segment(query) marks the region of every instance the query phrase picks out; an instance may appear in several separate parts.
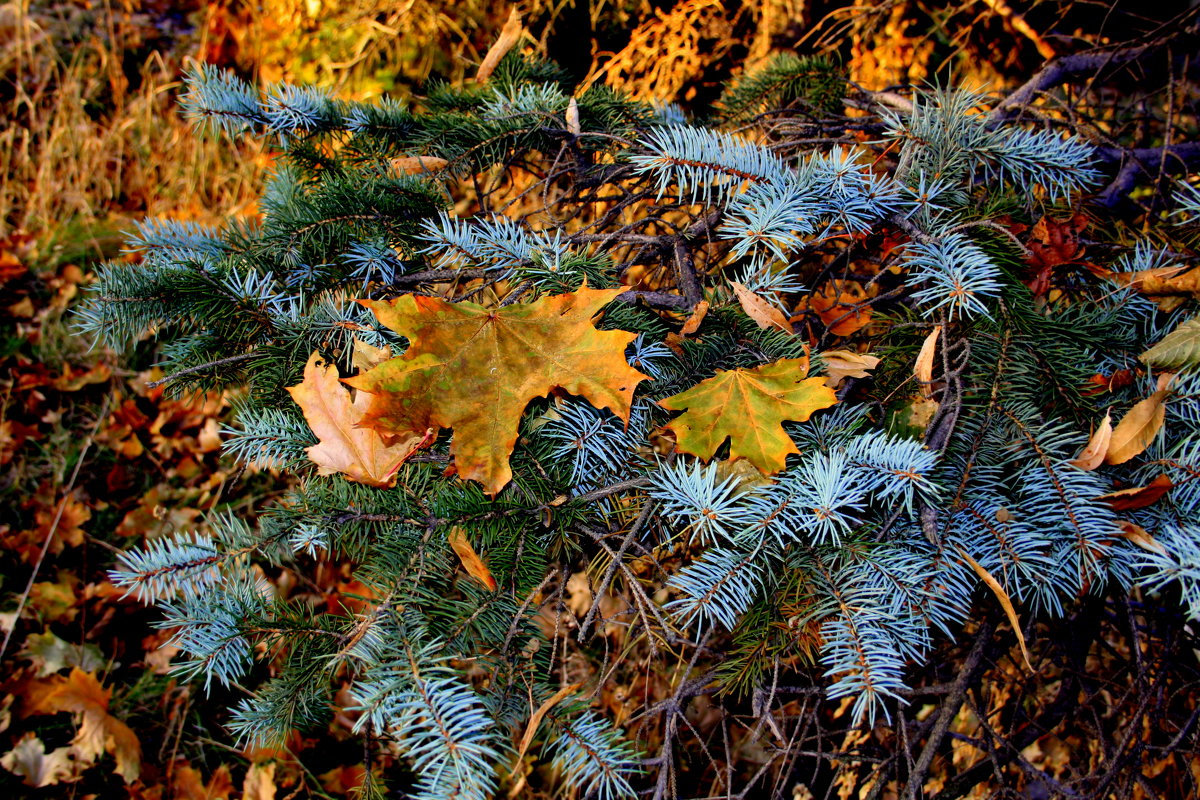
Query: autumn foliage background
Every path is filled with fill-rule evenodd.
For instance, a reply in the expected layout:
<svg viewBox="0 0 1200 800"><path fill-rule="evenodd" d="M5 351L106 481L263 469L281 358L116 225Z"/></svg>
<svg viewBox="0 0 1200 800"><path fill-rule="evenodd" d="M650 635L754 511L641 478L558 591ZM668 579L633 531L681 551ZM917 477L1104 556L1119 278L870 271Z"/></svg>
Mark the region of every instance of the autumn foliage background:
<svg viewBox="0 0 1200 800"><path fill-rule="evenodd" d="M12 797L248 798L350 796L363 777L360 745L342 715L319 736L298 737L281 750L236 750L221 728L234 698L230 692L204 693L169 676L170 632L154 627L159 615L116 590L104 576L117 550L179 530L203 528L207 513L257 509L283 489L276 475L238 472L220 453L226 396L164 397L152 338L126 358L92 348L72 327L71 312L99 259L122 257L122 232L143 215L202 221L255 215L258 189L273 157L249 136L232 142L195 137L175 111L181 71L188 58L232 68L251 78L321 83L355 99L415 93L430 76L458 82L473 72L509 14L508 4L484 1L399 3L348 0L80 3L15 2L0 6L0 370L0 623L5 640L0 680L0 786ZM933 8L918 2L807 3L802 0L635 2L561 4L534 0L522 7L528 34L519 47L547 55L580 77L700 112L713 103L725 81L779 51L826 52L844 64L852 81L871 90L889 90L951 73L959 84L1000 93L1023 82L1051 56L1093 45L1160 36L1171 13L1112 26L1103 6L1071 3L968 3ZM1189 768L1200 782L1195 727L1199 699L1194 662L1154 722L1123 665L1138 658L1132 611L1107 623L1104 644L1086 658L1103 683L1087 701L1113 740L1069 725L1046 731L1021 752L1030 764L1059 775L1074 758L1097 763L1135 753L1156 787L1196 785L1170 775ZM1077 113L1103 119L1114 145L1137 146L1147 140L1195 141L1195 73L1173 67L1171 44L1161 57L1114 76ZM1162 170L1110 207L1017 233L1030 243L1032 274L1090 260L1098 224L1130 240L1153 223L1159 189L1182 170L1164 160ZM283 570L267 576L288 591L309 593L331 609L352 608L360 591L346 565L333 562L306 576ZM987 673L998 699L1037 703L1054 675L1029 683L1009 661ZM619 721L665 690L649 675L643 685L606 687L600 701ZM1138 740L1169 720L1178 732L1175 750L1138 749ZM857 299L835 294L811 300L824 320L839 320ZM852 789L824 777L818 792L857 797ZM1174 285L1160 296L1195 299L1197 287ZM938 761L932 774L952 777L961 764ZM1163 651L1192 659L1185 641ZM587 613L583 589L572 611ZM954 723L970 731L969 712Z"/></svg>

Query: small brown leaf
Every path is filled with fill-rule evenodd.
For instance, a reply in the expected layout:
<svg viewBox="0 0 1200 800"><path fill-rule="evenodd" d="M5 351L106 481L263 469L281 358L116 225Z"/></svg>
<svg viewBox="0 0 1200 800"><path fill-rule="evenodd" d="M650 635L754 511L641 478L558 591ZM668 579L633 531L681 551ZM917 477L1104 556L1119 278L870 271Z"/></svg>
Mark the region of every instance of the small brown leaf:
<svg viewBox="0 0 1200 800"><path fill-rule="evenodd" d="M789 333L794 333L792 327L786 316L766 300L740 283L730 281L731 285L743 310L762 329L769 329L773 327Z"/></svg>
<svg viewBox="0 0 1200 800"><path fill-rule="evenodd" d="M936 344L942 329L941 325L937 325L925 339L918 355L914 369L914 374L920 384L923 395L927 398L932 397L932 386L934 361L936 353Z"/></svg>
<svg viewBox="0 0 1200 800"><path fill-rule="evenodd" d="M1114 428L1104 462L1111 465L1116 465L1126 462L1144 451L1153 440L1161 428L1165 419L1165 408L1163 404L1169 390L1160 377L1159 388L1147 398L1134 405Z"/></svg>
<svg viewBox="0 0 1200 800"><path fill-rule="evenodd" d="M511 10L497 40L487 52L476 76L476 81L481 84L486 82L505 55L517 44L523 34L523 24L518 10L515 5Z"/></svg>
<svg viewBox="0 0 1200 800"><path fill-rule="evenodd" d="M306 366L302 383L288 389L320 443L306 449L310 459L318 466L318 473L325 475L341 473L351 480L379 487L386 487L394 483L396 469L428 438L423 435L412 435L392 444L386 443L378 433L369 429L356 427L370 406L371 397L361 390L352 401L348 390L339 382L337 368L330 364L322 366L319 353L314 350Z"/></svg>
<svg viewBox="0 0 1200 800"><path fill-rule="evenodd" d="M1008 594L1003 587L989 572L962 549L958 547L958 551L980 578L996 595L1012 626L1025 662L1030 671L1034 671L1029 655L1019 618Z"/></svg>
<svg viewBox="0 0 1200 800"><path fill-rule="evenodd" d="M1093 471L1104 461L1105 456L1108 451L1113 432L1113 427L1111 421L1111 413L1106 413L1106 416L1091 436L1088 443L1078 456L1069 463L1084 471Z"/></svg>
<svg viewBox="0 0 1200 800"><path fill-rule="evenodd" d="M391 159L392 166L398 171L409 174L415 174L430 173L440 171L451 163L446 159L433 156L406 156Z"/></svg>
<svg viewBox="0 0 1200 800"><path fill-rule="evenodd" d="M1125 489L1100 495L1097 499L1102 499L1115 510L1121 511L1147 507L1162 498L1175 485L1167 475L1163 474L1158 476L1145 486Z"/></svg>
<svg viewBox="0 0 1200 800"><path fill-rule="evenodd" d="M453 526L448 533L448 540L468 574L480 581L491 591L496 591L498 584L486 565L473 547L464 530L458 526Z"/></svg>
<svg viewBox="0 0 1200 800"><path fill-rule="evenodd" d="M880 362L880 358L866 354L861 354L846 350L832 350L819 354L825 363L826 387L835 388L847 377L862 378L870 377L869 371L877 367Z"/></svg>
<svg viewBox="0 0 1200 800"><path fill-rule="evenodd" d="M1121 535L1137 546L1145 550L1162 555L1168 555L1165 547L1151 536L1144 528L1126 520L1116 520L1116 524L1121 528Z"/></svg>

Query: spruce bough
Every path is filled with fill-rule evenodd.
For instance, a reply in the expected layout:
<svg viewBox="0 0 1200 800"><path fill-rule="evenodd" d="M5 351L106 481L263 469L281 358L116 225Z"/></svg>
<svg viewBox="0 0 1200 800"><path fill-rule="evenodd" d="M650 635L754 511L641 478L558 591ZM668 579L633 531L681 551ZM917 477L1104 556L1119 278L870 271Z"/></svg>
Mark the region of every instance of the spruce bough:
<svg viewBox="0 0 1200 800"><path fill-rule="evenodd" d="M152 541L121 556L113 581L162 608L187 676L228 686L244 679L256 659L272 659L275 672L234 713L230 728L245 741L268 742L329 721L334 683L351 682L358 727L416 766L407 791L417 798L491 798L522 779L531 754L563 783L603 798L631 797L668 767L642 751L677 734L677 705L701 693L738 697L816 666L830 698L850 698L857 721L886 721L904 701L906 668L961 631L973 602L996 602L978 574L984 570L1022 610L1047 616L1108 585L1180 586L1187 614L1200 617L1200 412L1192 364L1171 383L1161 427L1143 453L1123 464L1085 471L1071 463L1108 407L1123 413L1155 390L1157 375L1136 359L1188 315L1163 313L1136 292L1096 281L1053 299L1026 288L1020 246L996 220L1005 214L1032 220L1078 200L1094 182L1089 144L1073 137L987 122L984 97L949 89L917 93L909 110L880 110L877 142L803 150L767 124L777 103L801 121L817 119L846 88L832 64L788 58L730 88L715 118L687 123L678 109L636 103L601 86L575 91L554 65L509 54L483 87L432 86L420 103L346 103L312 88L277 85L262 91L206 66L189 75L183 107L202 129L273 138L280 162L263 193L260 219L213 228L169 221L144 221L130 241L142 260L104 265L82 324L115 349L156 330L171 391L230 389L238 399L224 449L238 462L295 476L286 497L252 518L216 515L202 531ZM499 491L452 473L453 432L442 428L376 486L317 471L307 452L318 441L291 395L314 352L346 377L366 372L355 353L386 348L397 358L413 345L356 301L418 295L500 309L587 288L620 290L592 324L630 336L624 359L640 381L623 418L561 391L527 403ZM837 381L836 404L785 424L785 468L768 476L719 450L710 461L683 451L663 429L677 416L660 403L726 371L803 360L819 376L834 349L878 353L879 368ZM679 688L662 732L618 727L590 701L626 658ZM370 594L363 612L336 614L275 594L256 565L303 571L323 557L348 562ZM587 571L595 594L617 593L626 605L620 614L597 620L599 598L577 618L563 609L570 574ZM1165 475L1173 485L1158 501L1117 511L1102 495ZM863 305L818 314L814 289L848 284L862 290ZM756 323L739 301L733 282L777 308L794 330ZM941 330L927 399L911 377L919 349L936 324ZM480 553L498 588L467 578L451 538ZM1097 394L1088 379L1124 369L1138 376L1129 386ZM623 626L621 655L606 656L593 637L601 626ZM1139 246L1116 271L1145 269L1157 254ZM870 306L871 323L837 337L831 329ZM1138 547L1121 525L1141 528L1158 547ZM922 408L934 414L924 426L907 423Z"/></svg>

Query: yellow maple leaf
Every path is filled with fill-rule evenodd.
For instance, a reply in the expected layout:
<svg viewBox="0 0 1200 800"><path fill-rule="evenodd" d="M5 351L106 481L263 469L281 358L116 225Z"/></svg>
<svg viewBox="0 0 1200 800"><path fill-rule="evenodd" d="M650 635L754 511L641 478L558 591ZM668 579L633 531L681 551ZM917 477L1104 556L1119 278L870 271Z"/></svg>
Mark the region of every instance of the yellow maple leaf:
<svg viewBox="0 0 1200 800"><path fill-rule="evenodd" d="M389 301L362 301L383 324L411 340L410 348L402 355L345 382L373 398L361 424L384 434L402 436L423 435L426 430L453 429L452 455L459 476L481 482L492 497L511 481L509 458L517 440L520 417L530 400L560 390L582 397L628 422L634 388L649 377L628 365L623 351L637 335L623 331L599 331L590 322L597 312L626 289L583 289L573 293L544 297L534 302L491 308L468 302L449 303L438 298L404 295Z"/></svg>
<svg viewBox="0 0 1200 800"><path fill-rule="evenodd" d="M686 412L665 426L675 434L677 450L710 459L726 440L730 439L730 459L744 458L765 474L777 473L784 468L787 455L799 452L782 427L783 421L805 421L816 411L834 405L838 399L823 377L807 378L807 359L784 359L754 368L723 371L687 390L658 402L666 409Z"/></svg>
<svg viewBox="0 0 1200 800"><path fill-rule="evenodd" d="M322 365L319 353L314 351L306 366L302 383L287 389L303 411L306 420L320 443L306 449L310 459L317 465L320 474L342 473L351 480L383 488L394 482L396 469L423 441L423 434L404 437L393 443L385 442L377 432L356 427L367 410L371 398L361 393L352 401L349 392L341 385L336 367L331 364Z"/></svg>

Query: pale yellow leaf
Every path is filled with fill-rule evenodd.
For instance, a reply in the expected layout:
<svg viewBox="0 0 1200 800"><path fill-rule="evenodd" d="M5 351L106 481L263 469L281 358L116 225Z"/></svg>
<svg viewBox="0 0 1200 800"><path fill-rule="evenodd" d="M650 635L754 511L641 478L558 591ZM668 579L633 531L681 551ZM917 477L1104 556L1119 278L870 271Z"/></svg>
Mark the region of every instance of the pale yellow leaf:
<svg viewBox="0 0 1200 800"><path fill-rule="evenodd" d="M22 778L26 785L37 788L79 780L79 768L88 766L76 763L72 746L60 747L47 753L42 742L33 732L25 734L13 749L0 757L0 765L10 772Z"/></svg>
<svg viewBox="0 0 1200 800"><path fill-rule="evenodd" d="M582 133L578 104L576 99L572 97L569 102L566 115L567 130L573 135L578 136Z"/></svg>
<svg viewBox="0 0 1200 800"><path fill-rule="evenodd" d="M880 358L866 354L861 354L846 350L833 350L819 354L825 363L826 387L835 388L846 378L865 378L870 377L869 371L875 368L880 362Z"/></svg>
<svg viewBox="0 0 1200 800"><path fill-rule="evenodd" d="M1022 655L1027 666L1033 672L1033 667L1030 659L1020 621L1010 597L1003 587L986 569L960 548L958 548L959 553L968 563L980 578L993 592L1000 602L1015 632Z"/></svg>
<svg viewBox="0 0 1200 800"><path fill-rule="evenodd" d="M1095 470L1103 462L1108 451L1113 432L1113 428L1111 420L1111 413L1106 413L1105 417L1093 433L1085 447L1076 458L1069 463L1082 470L1089 471Z"/></svg>
<svg viewBox="0 0 1200 800"><path fill-rule="evenodd" d="M277 766L273 763L252 764L246 774L243 785L242 800L275 800L277 788L274 779Z"/></svg>
<svg viewBox="0 0 1200 800"><path fill-rule="evenodd" d="M339 380L336 366L322 363L319 353L314 351L306 366L302 383L287 389L303 411L306 420L320 443L305 450L322 475L341 473L351 480L379 487L392 486L399 465L428 439L426 435L411 435L389 445L376 431L357 427L371 403L371 396L361 391L352 401L350 393Z"/></svg>
<svg viewBox="0 0 1200 800"><path fill-rule="evenodd" d="M920 350L914 368L914 374L919 383L924 397L928 398L932 397L932 386L934 361L936 353L936 344L942 329L941 325L937 325L930 334L926 337Z"/></svg>
<svg viewBox="0 0 1200 800"><path fill-rule="evenodd" d="M1165 417L1164 401L1169 391L1168 387L1160 376L1158 389L1147 398L1134 405L1114 428L1104 462L1111 465L1122 464L1143 452L1154 439L1162 427ZM1167 385L1173 376L1168 376Z"/></svg>
<svg viewBox="0 0 1200 800"><path fill-rule="evenodd" d="M393 354L390 346L375 347L354 336L352 354L352 365L361 372L367 371L392 358Z"/></svg>
<svg viewBox="0 0 1200 800"><path fill-rule="evenodd" d="M766 300L740 283L730 281L731 285L743 310L762 329L776 328L792 334L793 330L786 316Z"/></svg>
<svg viewBox="0 0 1200 800"><path fill-rule="evenodd" d="M515 5L511 10L497 40L487 52L477 74L476 79L478 83L485 83L503 58L519 41L523 32L522 21L518 10Z"/></svg>

